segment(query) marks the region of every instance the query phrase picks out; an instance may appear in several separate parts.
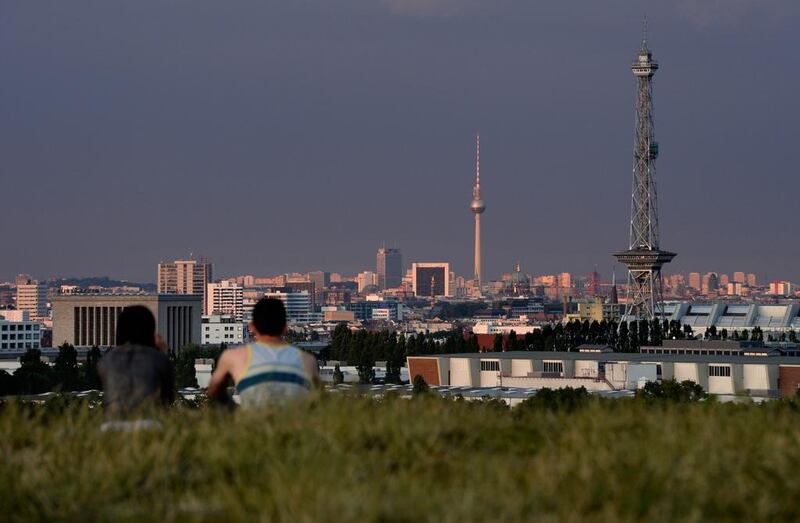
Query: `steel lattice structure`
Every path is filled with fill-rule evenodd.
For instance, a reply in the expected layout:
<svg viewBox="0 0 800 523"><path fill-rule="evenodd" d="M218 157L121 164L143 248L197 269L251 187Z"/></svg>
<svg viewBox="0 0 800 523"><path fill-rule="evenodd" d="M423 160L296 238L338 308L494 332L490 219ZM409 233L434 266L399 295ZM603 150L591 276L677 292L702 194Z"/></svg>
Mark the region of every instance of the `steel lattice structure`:
<svg viewBox="0 0 800 523"><path fill-rule="evenodd" d="M655 172L655 162L659 151L658 144L655 140L653 119L652 79L658 66L647 47L646 34L632 70L637 79L636 123L635 130L632 199L629 249L615 254L616 258L628 268L628 286L625 319L630 320L662 318L663 312L661 269L664 264L670 262L677 254L660 249Z"/></svg>

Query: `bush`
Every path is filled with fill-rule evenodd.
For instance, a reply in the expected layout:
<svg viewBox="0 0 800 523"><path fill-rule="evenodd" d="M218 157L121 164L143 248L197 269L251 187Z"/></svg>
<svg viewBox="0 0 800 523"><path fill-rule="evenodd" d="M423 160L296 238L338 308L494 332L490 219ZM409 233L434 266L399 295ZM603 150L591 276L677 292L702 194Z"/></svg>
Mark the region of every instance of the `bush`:
<svg viewBox="0 0 800 523"><path fill-rule="evenodd" d="M678 382L674 380L665 380L661 382L649 382L641 389L637 390L635 397L649 401L662 401L678 403L686 403L699 401L707 398L707 395L699 384L689 380Z"/></svg>
<svg viewBox="0 0 800 523"><path fill-rule="evenodd" d="M593 399L585 387L576 388L568 387L557 389L542 388L534 395L523 401L519 406L519 414L523 414L525 411L533 409L541 409L553 411L561 411L572 412L579 408L584 407Z"/></svg>
<svg viewBox="0 0 800 523"><path fill-rule="evenodd" d="M413 384L412 391L413 395L417 395L424 394L429 392L429 387L422 375L417 374L413 380Z"/></svg>

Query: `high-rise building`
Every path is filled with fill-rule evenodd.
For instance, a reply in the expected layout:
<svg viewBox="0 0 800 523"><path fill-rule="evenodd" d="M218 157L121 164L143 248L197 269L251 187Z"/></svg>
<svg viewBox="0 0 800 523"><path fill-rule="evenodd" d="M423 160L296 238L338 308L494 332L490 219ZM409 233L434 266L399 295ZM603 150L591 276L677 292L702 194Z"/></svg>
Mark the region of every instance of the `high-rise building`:
<svg viewBox="0 0 800 523"><path fill-rule="evenodd" d="M21 275L17 278L16 289L16 308L19 310L27 311L31 319L38 322L43 321L48 318L47 303L47 287L45 283L40 283L26 275Z"/></svg>
<svg viewBox="0 0 800 523"><path fill-rule="evenodd" d="M207 287L205 311L210 315L214 315L218 316L223 315L232 317L237 321L241 322L243 319L243 287L229 281L224 281L217 283L209 283Z"/></svg>
<svg viewBox="0 0 800 523"><path fill-rule="evenodd" d="M326 288L330 287L331 279L331 273L324 271L312 271L307 274L307 279L314 283L316 291L319 292Z"/></svg>
<svg viewBox="0 0 800 523"><path fill-rule="evenodd" d="M311 294L305 290L298 292L289 292L277 291L264 293L264 297L279 299L283 302L286 309L287 319L292 322L305 323L311 321L312 305ZM250 317L252 314L252 307L250 310Z"/></svg>
<svg viewBox="0 0 800 523"><path fill-rule="evenodd" d="M713 293L717 291L719 287L719 278L717 274L718 273L710 272L703 275L701 286L701 292L704 294Z"/></svg>
<svg viewBox="0 0 800 523"><path fill-rule="evenodd" d="M757 279L755 274L753 273L749 273L746 278L746 282L749 287L756 287L757 283Z"/></svg>
<svg viewBox="0 0 800 523"><path fill-rule="evenodd" d="M659 152L659 147L654 135L652 90L651 81L658 67L648 47L646 33L631 69L637 79L636 119L630 238L628 250L616 253L617 259L628 267L628 284L625 319L660 319L664 313L661 274L662 266L672 260L677 254L660 249L655 172L655 162Z"/></svg>
<svg viewBox="0 0 800 523"><path fill-rule="evenodd" d="M476 179L473 191L473 198L470 205L470 209L474 215L475 227L474 252L474 278L478 292L480 292L482 281L481 254L481 214L485 211L486 205L481 197L480 174L480 141L479 134L476 138Z"/></svg>
<svg viewBox="0 0 800 523"><path fill-rule="evenodd" d="M369 271L363 271L358 274L357 277L358 292L360 293L364 291L367 287L370 287L378 285L378 276L375 272Z"/></svg>
<svg viewBox="0 0 800 523"><path fill-rule="evenodd" d="M727 288L727 286L730 281L729 276L726 274L721 274L720 276L719 274L719 279L720 287L723 288Z"/></svg>
<svg viewBox="0 0 800 523"><path fill-rule="evenodd" d="M205 306L206 300L207 285L212 281L212 264L202 259L199 261L193 260L177 260L171 263L158 263L157 289L159 294L177 294L200 295Z"/></svg>
<svg viewBox="0 0 800 523"><path fill-rule="evenodd" d="M201 343L201 321L203 305L200 295L119 295L86 294L53 297L53 345L57 346L66 343L81 347L95 346L108 347L116 345L116 329L118 317L124 307L135 305L145 306L152 312L156 320L157 330L170 349L178 351L190 344Z"/></svg>
<svg viewBox="0 0 800 523"><path fill-rule="evenodd" d="M699 272L690 272L688 279L688 287L700 291L701 289L701 276Z"/></svg>
<svg viewBox="0 0 800 523"><path fill-rule="evenodd" d="M377 255L377 269L378 287L383 290L401 287L403 274L402 257L400 249L394 248L384 248L378 249Z"/></svg>
<svg viewBox="0 0 800 523"><path fill-rule="evenodd" d="M733 282L736 283L745 283L746 281L746 277L744 272L738 271L733 273Z"/></svg>
<svg viewBox="0 0 800 523"><path fill-rule="evenodd" d="M449 263L443 262L438 263L415 263L412 265L413 291L415 296L424 297L433 297L450 296L450 289L449 280L450 276Z"/></svg>

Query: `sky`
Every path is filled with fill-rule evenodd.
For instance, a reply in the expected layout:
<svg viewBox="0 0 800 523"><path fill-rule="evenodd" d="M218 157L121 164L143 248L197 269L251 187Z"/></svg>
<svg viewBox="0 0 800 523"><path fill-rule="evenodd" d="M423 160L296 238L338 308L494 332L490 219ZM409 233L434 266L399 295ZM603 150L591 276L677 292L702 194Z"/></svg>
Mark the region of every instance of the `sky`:
<svg viewBox="0 0 800 523"><path fill-rule="evenodd" d="M383 244L401 247L405 261L449 261L458 274L472 275L473 218L469 210L474 173L474 139L480 132L482 189L487 208L482 218L484 279L512 270L518 260L529 274L598 271L607 279L615 262L610 253L628 247L635 85L630 66L641 41L643 16L648 17L648 42L661 67L654 79L655 130L660 149L657 170L662 248L679 253L667 271L756 272L760 279L800 279L796 205L800 186L796 160L800 73L798 66L800 3L795 0L282 0L4 0L0 12L0 281L25 272L37 277L105 275L137 281L154 281L157 262L195 255L213 260L217 276L328 270L348 274L375 268L375 250Z"/></svg>

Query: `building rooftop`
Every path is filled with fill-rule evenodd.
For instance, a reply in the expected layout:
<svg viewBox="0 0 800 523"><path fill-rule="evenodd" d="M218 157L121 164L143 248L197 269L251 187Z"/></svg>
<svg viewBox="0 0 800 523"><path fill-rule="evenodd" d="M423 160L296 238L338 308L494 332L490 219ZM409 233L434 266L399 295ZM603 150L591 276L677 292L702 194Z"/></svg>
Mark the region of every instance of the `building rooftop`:
<svg viewBox="0 0 800 523"><path fill-rule="evenodd" d="M553 360L576 360L606 362L626 361L631 362L654 362L719 363L756 364L769 363L800 366L800 357L790 357L775 355L754 356L732 355L666 354L618 353L596 352L566 352L544 351L509 351L500 353L490 352L408 356L412 358L443 358L494 359L530 359Z"/></svg>

